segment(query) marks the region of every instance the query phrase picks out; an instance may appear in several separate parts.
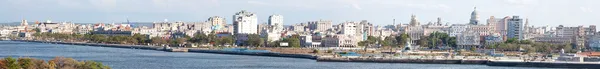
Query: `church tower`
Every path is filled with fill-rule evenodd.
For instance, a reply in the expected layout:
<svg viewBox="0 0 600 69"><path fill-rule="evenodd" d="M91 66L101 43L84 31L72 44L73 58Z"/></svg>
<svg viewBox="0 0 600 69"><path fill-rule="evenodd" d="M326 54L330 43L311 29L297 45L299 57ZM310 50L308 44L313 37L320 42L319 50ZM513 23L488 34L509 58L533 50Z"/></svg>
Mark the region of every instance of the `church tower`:
<svg viewBox="0 0 600 69"><path fill-rule="evenodd" d="M416 16L417 15L412 14L414 15L411 15L410 27L411 26L419 26L421 24L417 21Z"/></svg>

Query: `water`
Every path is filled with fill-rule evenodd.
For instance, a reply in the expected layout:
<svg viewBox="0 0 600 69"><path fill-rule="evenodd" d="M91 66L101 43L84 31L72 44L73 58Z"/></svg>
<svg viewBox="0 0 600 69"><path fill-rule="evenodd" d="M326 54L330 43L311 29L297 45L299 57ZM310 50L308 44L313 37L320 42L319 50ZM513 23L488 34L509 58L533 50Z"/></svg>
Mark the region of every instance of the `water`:
<svg viewBox="0 0 600 69"><path fill-rule="evenodd" d="M79 60L92 60L101 62L115 69L539 69L537 68L509 67L492 67L484 65L470 65L448 64L420 64L398 63L357 63L335 62L316 62L315 60L294 58L271 57L257 56L235 55L214 54L200 53L179 53L150 50L129 49L100 47L82 46L70 45L50 44L26 42L4 41L0 41L0 57L6 57L10 56L15 57L28 57L39 58L47 60L54 58L56 56L70 57Z"/></svg>

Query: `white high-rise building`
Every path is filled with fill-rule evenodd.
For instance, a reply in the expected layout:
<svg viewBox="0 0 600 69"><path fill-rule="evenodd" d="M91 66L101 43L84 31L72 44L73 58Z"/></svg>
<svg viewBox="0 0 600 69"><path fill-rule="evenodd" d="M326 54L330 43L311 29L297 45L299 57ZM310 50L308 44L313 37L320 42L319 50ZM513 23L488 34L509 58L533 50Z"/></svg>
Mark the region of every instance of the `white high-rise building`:
<svg viewBox="0 0 600 69"><path fill-rule="evenodd" d="M356 34L357 26L358 23L356 22L347 22L340 24L341 26L341 33L345 35L355 35Z"/></svg>
<svg viewBox="0 0 600 69"><path fill-rule="evenodd" d="M243 10L233 15L234 34L257 34L258 32L258 28L257 15L251 12L247 12L246 10Z"/></svg>
<svg viewBox="0 0 600 69"><path fill-rule="evenodd" d="M281 15L272 15L270 16L269 17L269 22L268 22L270 26L274 26L274 29L278 30L282 30L284 28L283 25L283 16Z"/></svg>

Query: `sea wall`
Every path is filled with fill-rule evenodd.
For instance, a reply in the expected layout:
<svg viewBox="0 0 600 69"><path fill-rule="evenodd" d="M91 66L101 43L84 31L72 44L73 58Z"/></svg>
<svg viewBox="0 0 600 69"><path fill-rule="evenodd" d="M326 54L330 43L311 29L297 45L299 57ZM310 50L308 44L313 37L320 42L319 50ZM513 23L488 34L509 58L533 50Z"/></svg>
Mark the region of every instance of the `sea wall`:
<svg viewBox="0 0 600 69"><path fill-rule="evenodd" d="M85 43L69 42L62 42L46 41L42 41L26 40L12 40L15 41L34 42L45 43L59 44L76 45L94 46L101 47L105 47L122 48L127 48L136 49L153 50L162 50L162 48L160 47L147 46L141 45L130 45L114 44L109 44L93 43Z"/></svg>
<svg viewBox="0 0 600 69"><path fill-rule="evenodd" d="M225 54L242 55L246 55L259 56L263 56L280 57L284 57L297 58L312 59L316 59L316 56L307 54L287 54L283 53L267 52L250 52L234 51L218 50L214 50L198 49L189 49L188 52L206 53L210 53Z"/></svg>
<svg viewBox="0 0 600 69"><path fill-rule="evenodd" d="M491 66L500 66L517 67L538 67L555 68L576 68L593 69L600 69L600 64L598 63L589 63L571 62L525 62L507 61L491 61L486 64L486 65Z"/></svg>
<svg viewBox="0 0 600 69"><path fill-rule="evenodd" d="M399 58L343 58L325 57L320 57L316 59L318 60L316 61L323 62L365 62L384 63L418 63L437 64L483 64L487 63L487 60L471 60L453 59L417 59Z"/></svg>

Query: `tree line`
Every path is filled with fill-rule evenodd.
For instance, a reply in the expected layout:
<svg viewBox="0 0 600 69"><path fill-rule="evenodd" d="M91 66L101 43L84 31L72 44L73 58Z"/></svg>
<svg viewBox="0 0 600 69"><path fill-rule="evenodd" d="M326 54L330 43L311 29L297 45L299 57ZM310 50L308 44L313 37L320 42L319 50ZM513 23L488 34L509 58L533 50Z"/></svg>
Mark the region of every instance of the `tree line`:
<svg viewBox="0 0 600 69"><path fill-rule="evenodd" d="M101 63L102 62L88 61L78 61L74 59L70 58L60 57L55 57L54 59L46 61L44 60L32 58L19 58L5 57L7 58L0 59L0 69L112 69L108 66L106 66Z"/></svg>

